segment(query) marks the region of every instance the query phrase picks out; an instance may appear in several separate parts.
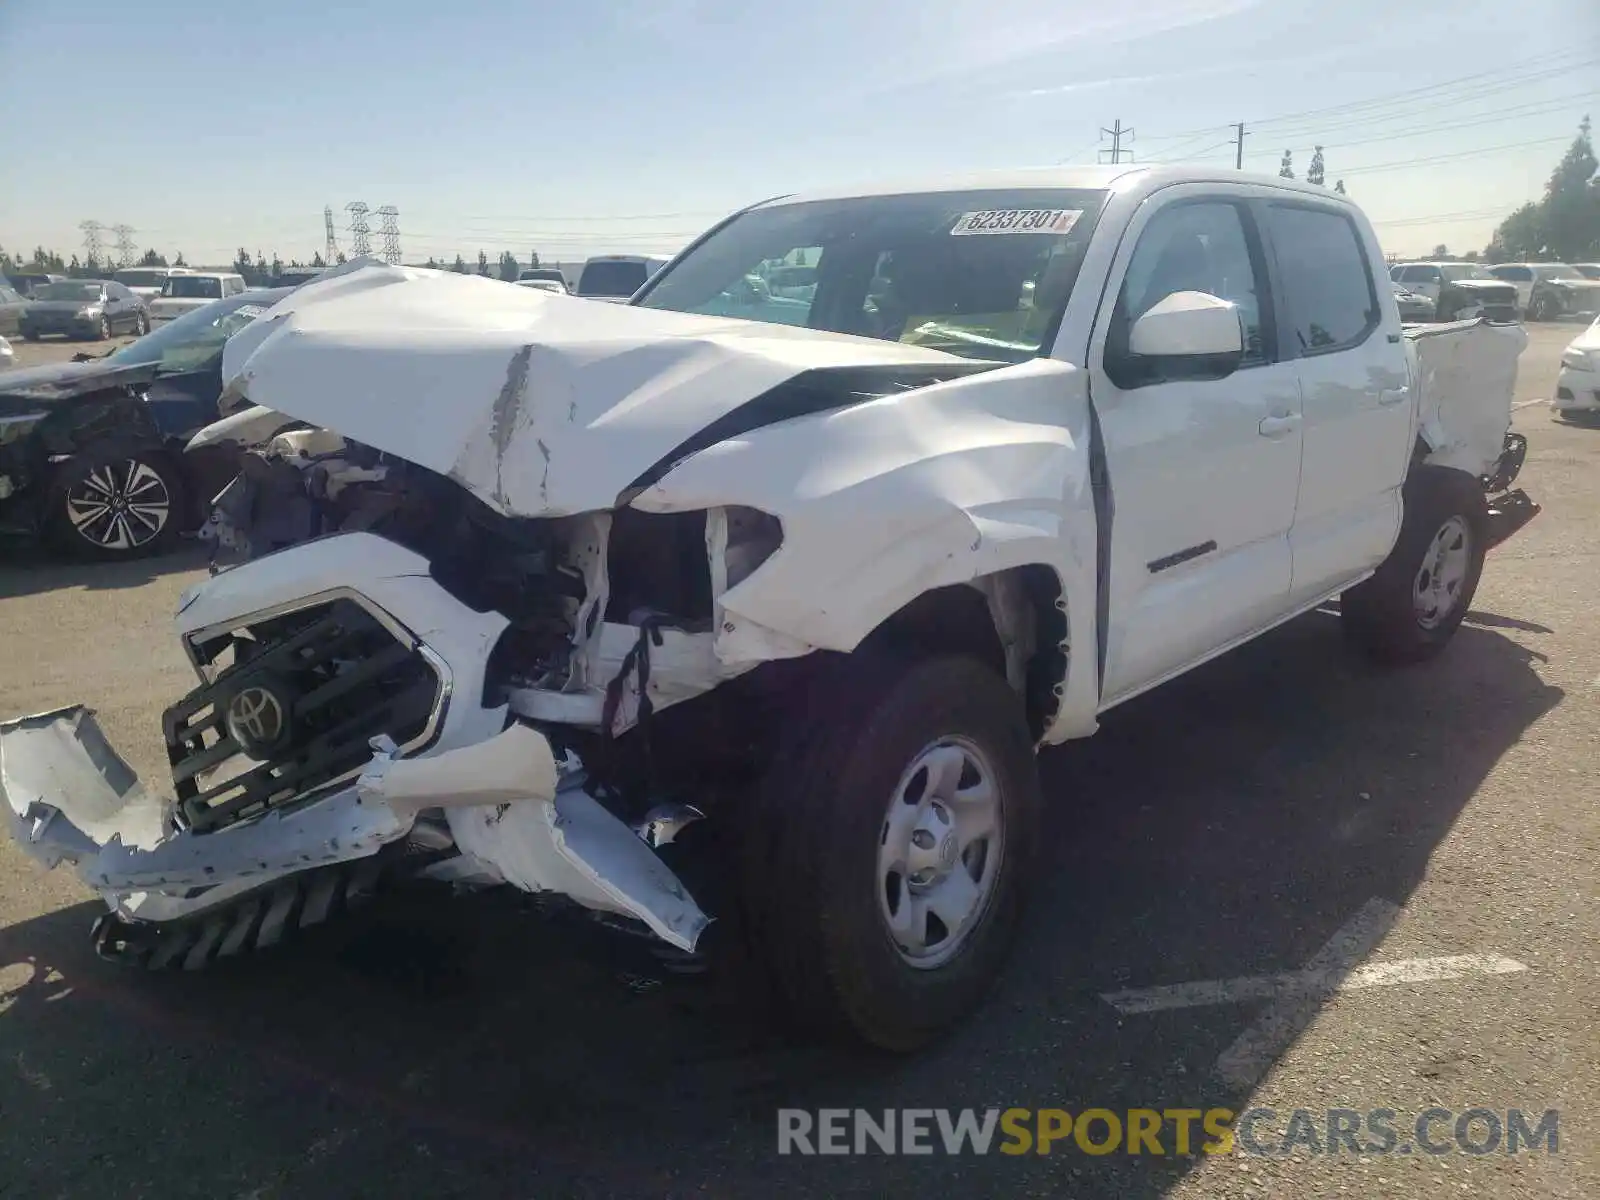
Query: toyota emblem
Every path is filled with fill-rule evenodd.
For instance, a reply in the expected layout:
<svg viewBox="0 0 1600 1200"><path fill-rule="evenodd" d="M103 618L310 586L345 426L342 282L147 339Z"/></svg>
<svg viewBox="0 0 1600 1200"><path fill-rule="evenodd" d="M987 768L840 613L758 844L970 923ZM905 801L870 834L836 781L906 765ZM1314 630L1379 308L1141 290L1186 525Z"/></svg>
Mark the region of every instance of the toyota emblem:
<svg viewBox="0 0 1600 1200"><path fill-rule="evenodd" d="M271 750L281 738L286 728L287 716L284 704L270 688L258 684L239 690L228 703L225 714L226 727L233 739L245 752L254 754Z"/></svg>

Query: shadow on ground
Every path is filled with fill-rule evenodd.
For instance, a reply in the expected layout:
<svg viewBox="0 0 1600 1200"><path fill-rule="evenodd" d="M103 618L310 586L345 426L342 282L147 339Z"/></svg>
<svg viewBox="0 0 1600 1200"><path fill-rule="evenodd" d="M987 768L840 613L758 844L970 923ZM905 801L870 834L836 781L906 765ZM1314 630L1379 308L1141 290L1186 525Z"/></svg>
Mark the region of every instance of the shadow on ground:
<svg viewBox="0 0 1600 1200"><path fill-rule="evenodd" d="M208 562L208 550L198 542L184 541L172 552L164 555L119 562L102 563L71 561L42 548L0 549L0 600L66 589L107 590L137 588L167 575L202 569Z"/></svg>
<svg viewBox="0 0 1600 1200"><path fill-rule="evenodd" d="M1498 758L1562 696L1530 670L1530 655L1483 620L1466 627L1439 663L1383 674L1342 653L1334 621L1315 613L1108 716L1094 740L1047 753L1042 767L1052 808L1046 875L1011 969L990 1003L949 1041L914 1059L894 1061L791 1043L743 1004L732 982L665 978L589 930L532 918L526 898L499 894L452 901L424 891L397 897L341 931L210 975L149 977L97 962L87 948L88 904L0 931L0 1175L21 1194L302 1197L397 1196L935 1194L1157 1197L1194 1166L1192 1160L1085 1156L1070 1148L1049 1157L784 1159L775 1155L777 1107L1247 1107L1210 1073L1218 1055L1256 1015L1248 1006L1121 1018L1098 997L1105 990L1296 968L1373 896L1403 904L1424 874L1430 856Z"/></svg>

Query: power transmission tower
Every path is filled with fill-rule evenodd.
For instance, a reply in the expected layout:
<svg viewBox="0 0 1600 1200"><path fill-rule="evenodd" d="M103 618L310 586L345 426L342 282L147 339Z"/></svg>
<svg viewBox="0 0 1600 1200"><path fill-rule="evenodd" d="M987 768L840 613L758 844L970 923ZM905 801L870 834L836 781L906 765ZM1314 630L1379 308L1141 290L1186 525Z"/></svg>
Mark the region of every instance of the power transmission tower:
<svg viewBox="0 0 1600 1200"><path fill-rule="evenodd" d="M1112 146L1109 151L1103 150L1099 151L1100 162L1121 163L1124 151L1128 157L1128 161L1132 161L1132 149L1124 150L1122 143L1125 137L1131 144L1135 133L1131 127L1124 128L1119 118L1110 129L1102 127L1100 131L1102 135L1109 135L1112 139ZM1105 156L1110 155L1109 161Z"/></svg>
<svg viewBox="0 0 1600 1200"><path fill-rule="evenodd" d="M1236 153L1236 169L1242 170L1242 163L1244 140L1247 135L1244 121L1236 124L1236 137L1235 141Z"/></svg>
<svg viewBox="0 0 1600 1200"><path fill-rule="evenodd" d="M400 265L402 257L399 238L398 219L398 209L392 205L385 205L376 210L381 219L382 258L389 265Z"/></svg>
<svg viewBox="0 0 1600 1200"><path fill-rule="evenodd" d="M84 262L100 265L102 261L103 250L101 240L102 225L99 221L87 220L80 223L79 229L82 231L86 257Z"/></svg>
<svg viewBox="0 0 1600 1200"><path fill-rule="evenodd" d="M327 266L333 266L337 260L339 249L335 233L334 218L331 206L325 206L324 214L325 218L325 243L324 260Z"/></svg>
<svg viewBox="0 0 1600 1200"><path fill-rule="evenodd" d="M132 227L125 224L113 225L113 232L116 236L117 265L122 268L132 265L137 261L138 253L137 246L133 241L132 236L135 231Z"/></svg>
<svg viewBox="0 0 1600 1200"><path fill-rule="evenodd" d="M370 207L364 202L351 202L345 206L351 218L350 231L352 238L352 256L358 258L371 255L370 235L371 231L367 219Z"/></svg>

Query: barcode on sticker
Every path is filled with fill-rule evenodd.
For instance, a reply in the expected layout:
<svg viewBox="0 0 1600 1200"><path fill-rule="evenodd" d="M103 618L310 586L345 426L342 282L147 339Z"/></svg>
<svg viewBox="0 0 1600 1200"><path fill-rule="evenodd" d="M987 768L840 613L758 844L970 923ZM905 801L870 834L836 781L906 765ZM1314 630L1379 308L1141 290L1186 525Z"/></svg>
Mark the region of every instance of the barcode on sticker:
<svg viewBox="0 0 1600 1200"><path fill-rule="evenodd" d="M1023 209L1019 210L984 210L965 213L955 223L951 231L952 236L1000 234L1044 234L1063 235L1070 231L1082 214L1082 210L1052 209Z"/></svg>

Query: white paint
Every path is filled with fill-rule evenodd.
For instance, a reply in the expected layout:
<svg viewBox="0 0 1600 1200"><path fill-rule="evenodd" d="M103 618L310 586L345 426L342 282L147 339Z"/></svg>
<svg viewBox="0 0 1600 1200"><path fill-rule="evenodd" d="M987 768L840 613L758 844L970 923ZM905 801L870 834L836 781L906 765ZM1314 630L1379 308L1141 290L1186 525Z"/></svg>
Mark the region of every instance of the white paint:
<svg viewBox="0 0 1600 1200"><path fill-rule="evenodd" d="M1102 998L1125 1015L1138 1015L1194 1007L1233 1004L1276 999L1290 994L1309 993L1320 995L1406 984L1443 981L1471 976L1509 974L1528 970L1525 964L1499 955L1461 955L1396 960L1362 965L1348 972L1306 970L1272 975L1197 982L1103 994Z"/></svg>
<svg viewBox="0 0 1600 1200"><path fill-rule="evenodd" d="M1557 386L1570 394L1570 399L1561 398L1558 394L1549 401L1553 412L1586 411L1600 410L1600 317L1597 317L1563 352Z"/></svg>
<svg viewBox="0 0 1600 1200"><path fill-rule="evenodd" d="M1134 323L1129 336L1129 348L1132 354L1151 358L1240 354L1244 348L1244 333L1238 308L1229 301L1198 291L1181 291L1170 294L1153 305Z"/></svg>
<svg viewBox="0 0 1600 1200"><path fill-rule="evenodd" d="M1407 329L1407 338L1415 348L1421 393L1420 432L1430 449L1428 463L1462 470L1476 477L1490 473L1502 452L1517 372L1517 361L1529 338L1521 325L1491 325L1479 321Z"/></svg>
<svg viewBox="0 0 1600 1200"><path fill-rule="evenodd" d="M1518 402L1512 405L1512 410L1517 411L1534 406L1548 404L1552 402L1545 398L1538 398L1530 400Z"/></svg>
<svg viewBox="0 0 1600 1200"><path fill-rule="evenodd" d="M1326 997L1326 992L1298 992L1275 999L1216 1060L1217 1075L1230 1087L1252 1086L1270 1066L1312 1022ZM1339 979L1349 975L1389 932L1401 913L1397 905L1377 898L1368 901L1305 965L1306 971Z"/></svg>

